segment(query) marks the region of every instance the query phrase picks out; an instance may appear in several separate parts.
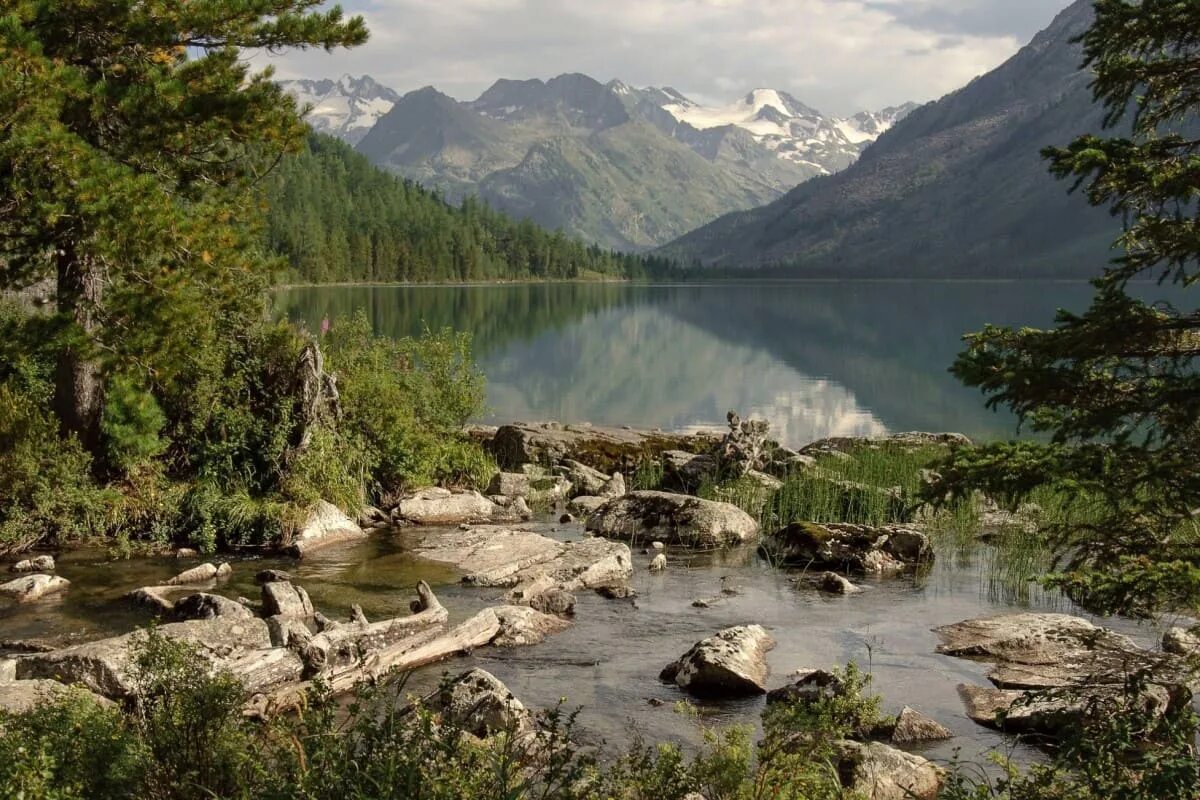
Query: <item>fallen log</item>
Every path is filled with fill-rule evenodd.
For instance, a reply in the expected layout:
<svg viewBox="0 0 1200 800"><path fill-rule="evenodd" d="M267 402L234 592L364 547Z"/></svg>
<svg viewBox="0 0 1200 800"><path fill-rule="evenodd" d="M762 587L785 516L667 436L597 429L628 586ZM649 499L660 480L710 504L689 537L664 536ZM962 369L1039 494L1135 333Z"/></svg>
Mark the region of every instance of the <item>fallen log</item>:
<svg viewBox="0 0 1200 800"><path fill-rule="evenodd" d="M487 645L502 632L501 620L493 609L485 609L448 632L440 635L431 630L416 633L408 638L394 643L361 659L358 663L328 671L319 676L324 687L335 694L343 694L364 683L374 683L391 674L412 670ZM314 682L310 680L283 686L268 692L255 694L244 706L244 714L264 718L303 708Z"/></svg>

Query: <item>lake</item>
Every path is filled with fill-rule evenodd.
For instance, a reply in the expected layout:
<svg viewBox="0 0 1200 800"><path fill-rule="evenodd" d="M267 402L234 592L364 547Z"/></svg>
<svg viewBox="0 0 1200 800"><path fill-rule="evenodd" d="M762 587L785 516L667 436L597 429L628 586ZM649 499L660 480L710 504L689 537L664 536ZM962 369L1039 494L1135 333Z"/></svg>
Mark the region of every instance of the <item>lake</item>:
<svg viewBox="0 0 1200 800"><path fill-rule="evenodd" d="M794 447L829 435L869 435L908 430L958 431L981 439L1008 437L1016 430L1012 416L987 410L980 394L959 384L947 370L962 347L962 335L990 324L1049 326L1058 307L1084 310L1092 289L1084 283L991 282L762 282L671 285L569 283L471 286L309 287L290 289L276 296L280 312L317 330L326 317L332 324L361 309L379 333L395 336L418 334L425 326L470 331L477 360L489 383L486 422L551 420L680 429L723 425L727 410L768 419L779 441Z"/></svg>

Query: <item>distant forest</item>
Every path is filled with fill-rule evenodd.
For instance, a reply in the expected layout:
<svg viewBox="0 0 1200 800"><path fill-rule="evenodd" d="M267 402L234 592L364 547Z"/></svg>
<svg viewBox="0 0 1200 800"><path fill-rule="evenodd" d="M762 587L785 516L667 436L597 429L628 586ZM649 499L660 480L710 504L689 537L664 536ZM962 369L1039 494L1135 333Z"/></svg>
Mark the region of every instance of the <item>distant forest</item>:
<svg viewBox="0 0 1200 800"><path fill-rule="evenodd" d="M469 197L460 208L448 205L438 193L382 171L339 139L312 133L303 152L285 159L272 176L266 192L269 207L267 235L270 247L288 261L288 280L319 283L350 281L413 282L531 279L632 278L670 273L672 262L661 258L614 252L578 241L559 231L549 232L528 221L518 221Z"/></svg>

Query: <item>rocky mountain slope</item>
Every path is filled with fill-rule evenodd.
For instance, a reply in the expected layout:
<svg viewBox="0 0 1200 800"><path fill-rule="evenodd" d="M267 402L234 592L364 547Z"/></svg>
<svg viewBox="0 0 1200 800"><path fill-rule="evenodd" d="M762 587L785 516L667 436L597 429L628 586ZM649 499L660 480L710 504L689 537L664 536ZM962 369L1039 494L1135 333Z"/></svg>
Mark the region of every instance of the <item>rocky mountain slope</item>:
<svg viewBox="0 0 1200 800"><path fill-rule="evenodd" d="M285 80L278 83L295 98L301 107L312 106L306 119L315 131L336 136L352 144L357 143L400 98L399 93L381 85L369 76L355 77L344 75L336 80Z"/></svg>
<svg viewBox="0 0 1200 800"><path fill-rule="evenodd" d="M610 247L635 250L657 246L723 214L763 205L811 177L833 173L854 162L863 147L910 109L904 107L848 120L828 119L783 93L759 89L726 109L706 109L671 89L636 89L618 81L602 84L585 75L567 74L548 80L500 80L472 102L460 102L430 87L404 95L359 143L357 148L377 165L441 191L453 202L474 194L496 208Z"/></svg>
<svg viewBox="0 0 1200 800"><path fill-rule="evenodd" d="M937 102L915 110L865 150L859 162L838 174L809 181L764 208L728 215L672 243L662 252L686 261L721 268L767 268L785 275L854 276L1077 276L1093 274L1106 257L1119 225L1102 209L1091 208L1082 197L1067 194L1068 186L1051 178L1039 153L1044 146L1066 144L1079 134L1101 129L1102 111L1092 101L1089 74L1081 69L1082 53L1072 39L1091 23L1091 0L1078 0L1008 62Z"/></svg>

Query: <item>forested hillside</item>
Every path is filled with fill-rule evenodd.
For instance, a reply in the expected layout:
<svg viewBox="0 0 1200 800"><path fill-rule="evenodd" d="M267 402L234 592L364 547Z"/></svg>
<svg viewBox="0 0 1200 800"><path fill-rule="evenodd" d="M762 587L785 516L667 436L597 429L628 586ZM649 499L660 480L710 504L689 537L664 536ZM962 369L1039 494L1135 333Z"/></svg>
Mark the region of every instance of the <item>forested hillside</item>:
<svg viewBox="0 0 1200 800"><path fill-rule="evenodd" d="M458 281L508 279L567 279L604 276L632 277L665 270L667 261L618 253L582 243L559 232L549 232L530 222L514 220L469 197L459 209L448 205L438 194L377 169L347 145L326 135L312 134L302 153L286 158L274 174L268 188L268 240L272 249L288 260L290 280L313 282L360 281Z"/></svg>

